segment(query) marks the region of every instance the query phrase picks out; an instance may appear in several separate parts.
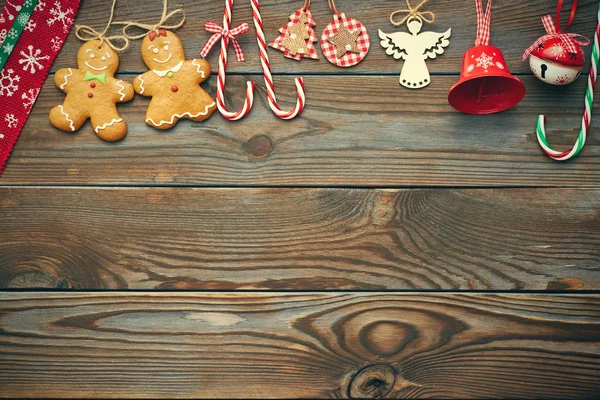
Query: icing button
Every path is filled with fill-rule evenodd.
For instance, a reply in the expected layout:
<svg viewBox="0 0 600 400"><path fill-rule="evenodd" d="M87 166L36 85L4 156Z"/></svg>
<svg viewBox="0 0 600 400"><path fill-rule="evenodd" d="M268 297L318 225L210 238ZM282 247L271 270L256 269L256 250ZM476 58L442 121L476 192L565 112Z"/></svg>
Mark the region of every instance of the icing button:
<svg viewBox="0 0 600 400"><path fill-rule="evenodd" d="M176 86L172 86L171 89L173 92L177 92L178 91L178 87Z"/></svg>
<svg viewBox="0 0 600 400"><path fill-rule="evenodd" d="M168 72L167 76L170 78L172 78L174 75L174 73L172 72Z"/></svg>
<svg viewBox="0 0 600 400"><path fill-rule="evenodd" d="M91 88L95 88L96 86L96 84L95 83L91 83L90 86Z"/></svg>
<svg viewBox="0 0 600 400"><path fill-rule="evenodd" d="M93 97L93 93L88 93L88 97L91 98Z"/></svg>

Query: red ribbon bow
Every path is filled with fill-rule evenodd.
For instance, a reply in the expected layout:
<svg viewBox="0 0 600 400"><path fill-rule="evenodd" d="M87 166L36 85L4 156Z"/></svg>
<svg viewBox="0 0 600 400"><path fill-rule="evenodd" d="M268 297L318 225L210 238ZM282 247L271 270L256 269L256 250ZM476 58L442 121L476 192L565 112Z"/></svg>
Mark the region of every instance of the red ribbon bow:
<svg viewBox="0 0 600 400"><path fill-rule="evenodd" d="M152 42L153 41L156 39L157 35L157 33L154 31L153 31L149 33L149 38ZM165 37L167 37L167 33L165 30L161 29L158 32L158 35Z"/></svg>
<svg viewBox="0 0 600 400"><path fill-rule="evenodd" d="M560 30L560 13L563 1L559 0L558 3L556 18L556 26L551 15L547 15L541 18L547 34L541 37L528 48L523 54L522 61L525 61L530 54L542 44L549 39L556 37L562 41L568 52L575 54L578 52L577 45L586 46L590 44L589 39L581 35L572 33L565 33L566 29L572 24L575 16L577 5L577 0L574 1L572 7L568 22L562 32L557 30L557 25Z"/></svg>
<svg viewBox="0 0 600 400"><path fill-rule="evenodd" d="M205 30L214 34L206 43L201 50L200 54L204 57L206 57L218 40L222 38L225 40L225 45L227 46L230 40L233 44L236 58L239 63L245 61L245 57L241 46L235 37L244 34L248 32L249 28L248 24L245 22L230 30L224 28L212 21L205 21Z"/></svg>

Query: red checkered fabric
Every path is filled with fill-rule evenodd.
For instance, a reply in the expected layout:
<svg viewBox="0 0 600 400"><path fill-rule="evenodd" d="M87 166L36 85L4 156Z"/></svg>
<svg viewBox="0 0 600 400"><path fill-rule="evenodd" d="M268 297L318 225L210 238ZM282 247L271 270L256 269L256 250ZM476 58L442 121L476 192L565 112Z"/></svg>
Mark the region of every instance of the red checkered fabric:
<svg viewBox="0 0 600 400"><path fill-rule="evenodd" d="M309 58L318 60L319 58L317 51L313 43L318 40L314 32L313 27L317 24L309 10L301 9L289 16L290 22L279 30L281 34L278 38L268 45L280 51L284 52L284 56L292 59L299 60L303 58ZM299 53L293 56L281 43L288 37L288 30L298 23L302 14L305 14L309 21L307 25L309 37L307 41L308 54L303 54Z"/></svg>
<svg viewBox="0 0 600 400"><path fill-rule="evenodd" d="M486 10L484 14L482 0L475 0L477 9L477 19L478 23L477 32L477 37L475 41L475 45L490 45L490 36L491 16L492 0L488 0Z"/></svg>
<svg viewBox="0 0 600 400"><path fill-rule="evenodd" d="M358 21L352 18L347 18L344 13L335 14L333 20L325 29L321 38L321 47L324 55L328 61L335 65L342 67L351 67L361 62L366 56L370 47L370 39L367 29ZM340 58L337 58L336 46L327 40L338 33L339 29L343 24L350 32L361 31L356 44L361 53L347 52Z"/></svg>
<svg viewBox="0 0 600 400"><path fill-rule="evenodd" d="M201 55L206 58L213 47L221 38L225 38L226 43L232 42L234 49L236 58L238 62L245 62L245 57L242 48L235 36L238 36L247 33L249 29L249 25L245 22L232 29L229 30L211 21L205 21L205 30L210 33L215 33L209 39L203 47L200 52Z"/></svg>
<svg viewBox="0 0 600 400"><path fill-rule="evenodd" d="M547 34L541 37L528 48L524 53L522 57L522 62L540 45L549 39L555 37L560 38L567 49L567 53L577 54L579 46L586 46L591 42L587 38L581 35L577 34L561 32L557 31L555 24L551 15L547 15L541 18Z"/></svg>

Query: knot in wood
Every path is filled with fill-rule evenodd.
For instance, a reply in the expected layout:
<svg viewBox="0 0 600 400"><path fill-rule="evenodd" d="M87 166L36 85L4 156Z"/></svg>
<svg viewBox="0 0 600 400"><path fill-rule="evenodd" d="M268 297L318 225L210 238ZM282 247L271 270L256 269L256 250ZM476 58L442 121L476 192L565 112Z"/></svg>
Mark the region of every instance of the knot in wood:
<svg viewBox="0 0 600 400"><path fill-rule="evenodd" d="M384 398L394 387L397 376L397 371L393 366L385 364L379 364L366 367L361 370L351 379L348 391L350 398L368 398L377 399Z"/></svg>
<svg viewBox="0 0 600 400"><path fill-rule="evenodd" d="M261 158L267 156L272 149L272 140L267 136L263 135L259 135L252 138L244 145L245 149L248 153L254 157Z"/></svg>

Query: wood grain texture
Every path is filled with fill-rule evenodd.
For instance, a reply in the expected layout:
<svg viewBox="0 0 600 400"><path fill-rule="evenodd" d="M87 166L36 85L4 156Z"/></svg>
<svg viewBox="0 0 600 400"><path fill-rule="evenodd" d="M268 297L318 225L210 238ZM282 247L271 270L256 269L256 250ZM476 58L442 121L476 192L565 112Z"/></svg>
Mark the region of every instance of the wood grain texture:
<svg viewBox="0 0 600 400"><path fill-rule="evenodd" d="M271 113L267 106L262 78L253 76L259 88L254 111L242 122L228 122L217 114L203 124L182 122L172 131L160 132L146 126L143 116L149 100L139 97L120 108L129 126L128 138L119 143L106 143L97 138L88 124L75 134L67 134L52 127L47 120L50 109L61 102L63 96L51 81L47 82L1 179L1 184L74 185L105 185L336 186L400 187L405 186L543 186L598 187L600 183L600 136L592 133L600 130L600 118L594 118L586 146L575 162L556 163L542 153L535 136L535 119L540 112L548 115L547 129L551 142L556 149L571 148L576 138L582 115L584 80L564 88L551 87L532 77L523 78L529 90L524 102L508 112L486 116L466 116L455 111L447 104L447 92L457 78L436 76L435 83L419 92L401 89L393 76L345 77L311 77L307 79L308 106L301 118L291 121L281 121ZM245 77L233 76L228 79L228 97L241 102ZM295 100L292 78L276 78L286 105Z"/></svg>
<svg viewBox="0 0 600 400"><path fill-rule="evenodd" d="M314 398L341 397L432 398L594 398L600 391L600 298L596 296L498 295L415 295L307 293L303 294L114 294L0 293L0 397L191 398Z"/></svg>
<svg viewBox="0 0 600 400"><path fill-rule="evenodd" d="M300 62L287 59L278 50L268 49L274 73L310 74L315 73L338 74L399 73L402 63L386 55L379 43L378 28L387 32L406 31L406 27L395 27L389 23L389 16L392 12L405 6L404 1L374 0L346 0L338 4L338 9L348 15L361 21L368 29L371 39L371 49L365 60L354 68L339 68L329 63L323 56L318 42L317 49L321 60L304 60ZM556 3L545 0L532 0L525 3L518 0L495 1L493 10L492 43L503 51L509 67L513 72L530 74L528 64L520 61L524 50L545 33L541 20L542 16L555 12ZM428 62L431 72L458 74L464 52L473 46L476 34L476 13L474 0L432 1L424 8L436 13L436 22L423 29L442 32L452 27L451 43L444 55ZM181 0L172 4L172 8L181 7L187 12L187 22L177 33L182 38L188 57L198 57L200 49L210 36L204 29L203 23L206 19L222 23L224 0ZM239 63L231 56L227 72L238 73L262 73L251 9L250 0L236 0L233 13L233 23L249 22L250 26L249 34L238 37L247 57L247 62ZM287 17L302 6L304 0L260 0L265 34L269 43L279 35L279 29L289 21ZM161 10L158 2L134 0L121 0L118 5L116 19L121 20L140 20L151 23L159 18ZM105 26L110 11L106 2L84 0L75 23L90 25L100 29ZM594 0L580 0L577 17L569 31L592 37L595 29L597 4ZM136 41L122 54L121 71L138 72L147 70L139 54L140 42ZM52 69L72 67L80 43L72 33ZM315 31L319 39L326 26L333 19L325 0L313 2L311 9L317 24ZM219 46L207 57L213 69L217 70ZM588 56L591 50L588 45L585 52Z"/></svg>
<svg viewBox="0 0 600 400"><path fill-rule="evenodd" d="M394 289L519 290L594 290L600 288L600 254L600 190L396 190L254 189L149 189L3 188L0 195L0 288L11 288L262 290Z"/></svg>

